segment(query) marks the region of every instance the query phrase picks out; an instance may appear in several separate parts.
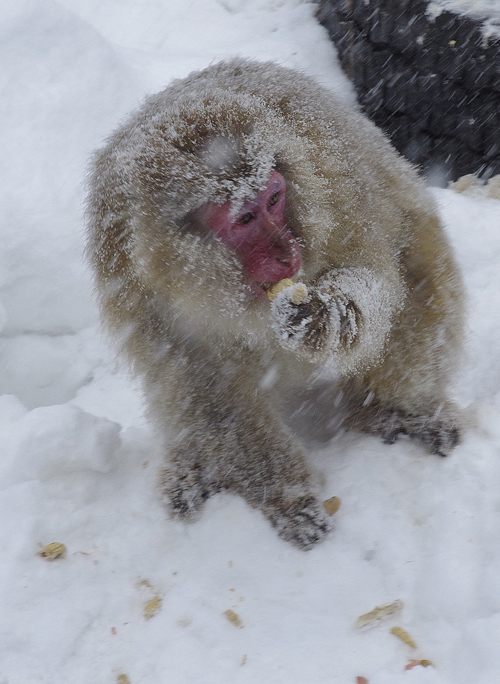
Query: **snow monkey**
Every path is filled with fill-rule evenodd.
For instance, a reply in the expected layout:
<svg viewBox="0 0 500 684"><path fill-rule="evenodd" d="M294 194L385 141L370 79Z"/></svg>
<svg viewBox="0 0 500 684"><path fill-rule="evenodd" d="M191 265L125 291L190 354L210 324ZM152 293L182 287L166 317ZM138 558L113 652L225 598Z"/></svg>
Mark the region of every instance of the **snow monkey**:
<svg viewBox="0 0 500 684"><path fill-rule="evenodd" d="M305 445L330 438L340 427L379 435L389 444L402 434L419 440L430 452L444 456L458 443L460 429L457 410L446 394L461 346L462 283L432 200L412 166L393 150L384 136L364 117L306 75L276 65L238 59L218 63L177 82L147 99L94 156L90 173L88 211L88 255L94 271L103 318L143 385L149 414L164 440L167 459L160 486L172 513L184 519L194 518L208 497L225 489L237 493L266 516L281 537L305 549L326 536L329 527L306 456Z"/></svg>

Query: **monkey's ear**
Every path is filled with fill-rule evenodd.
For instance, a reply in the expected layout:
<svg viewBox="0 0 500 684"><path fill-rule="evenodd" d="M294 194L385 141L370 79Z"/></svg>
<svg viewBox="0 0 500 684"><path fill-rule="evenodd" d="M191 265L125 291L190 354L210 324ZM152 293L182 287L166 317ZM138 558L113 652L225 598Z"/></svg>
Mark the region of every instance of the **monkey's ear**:
<svg viewBox="0 0 500 684"><path fill-rule="evenodd" d="M202 213L200 208L196 208L186 214L175 222L177 229L181 233L196 235L206 240L212 240L214 237L213 232L207 229L205 222L203 219Z"/></svg>
<svg viewBox="0 0 500 684"><path fill-rule="evenodd" d="M284 177L285 181L287 184L287 192L289 192L289 189L287 180L290 178L291 172L290 164L284 159L282 157L278 151L275 156L274 170Z"/></svg>

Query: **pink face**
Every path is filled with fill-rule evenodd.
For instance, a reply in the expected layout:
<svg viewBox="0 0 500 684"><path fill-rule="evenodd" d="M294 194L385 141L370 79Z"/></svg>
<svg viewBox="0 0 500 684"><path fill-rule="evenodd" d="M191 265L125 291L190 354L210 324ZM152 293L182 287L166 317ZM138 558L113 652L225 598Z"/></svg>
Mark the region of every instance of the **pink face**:
<svg viewBox="0 0 500 684"><path fill-rule="evenodd" d="M266 288L284 278L291 278L298 272L301 262L300 250L296 239L284 224L284 212L286 187L284 178L275 171L271 171L267 187L254 198L246 201L235 216L231 216L231 201L220 205L209 202L202 207L201 211L207 227L216 234L221 241L235 252L244 268L246 276L255 293L259 296L266 297Z"/></svg>

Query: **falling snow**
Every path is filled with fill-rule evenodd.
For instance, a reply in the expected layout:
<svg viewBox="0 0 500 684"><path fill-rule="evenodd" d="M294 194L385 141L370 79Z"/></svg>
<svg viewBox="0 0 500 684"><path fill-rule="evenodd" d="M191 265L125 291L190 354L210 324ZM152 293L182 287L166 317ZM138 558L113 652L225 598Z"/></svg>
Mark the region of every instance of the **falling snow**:
<svg viewBox="0 0 500 684"><path fill-rule="evenodd" d="M492 195L433 190L439 209L463 272L468 294L468 350L455 391L468 423L463 443L446 460L427 455L417 444L403 441L388 447L372 437L349 434L310 454L325 500L338 495L343 504L332 520L336 529L325 542L306 554L280 541L263 517L235 496L214 496L196 525L168 521L154 487L163 455L144 415L140 391L122 370L102 334L82 251L83 178L89 153L149 93L227 56L242 55L302 69L352 103L352 90L339 71L332 46L314 18L314 5L296 0L153 0L147 3L111 0L2 0L1 173L4 204L0 261L0 433L0 546L0 680L1 684L176 683L342 684L365 680L372 684L494 684L500 680L500 351L500 201ZM401 601L402 610L362 631L356 619L379 606ZM67 552L49 563L38 553L53 542L63 544ZM390 632L398 626L416 642L415 650ZM156 612L147 620L144 611L154 601ZM237 615L242 627L237 630L228 615Z"/></svg>

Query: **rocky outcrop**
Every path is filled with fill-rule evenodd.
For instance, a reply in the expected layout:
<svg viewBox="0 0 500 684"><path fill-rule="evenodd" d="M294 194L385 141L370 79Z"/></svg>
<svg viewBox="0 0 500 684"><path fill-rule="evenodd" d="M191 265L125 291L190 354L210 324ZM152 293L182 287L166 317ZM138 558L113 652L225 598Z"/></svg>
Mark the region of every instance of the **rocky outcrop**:
<svg viewBox="0 0 500 684"><path fill-rule="evenodd" d="M336 46L343 69L354 84L362 108L373 121L388 133L395 147L409 159L419 165L425 173L434 175L444 181L452 180L471 172L487 178L500 172L500 38L485 39L479 21L445 11L433 19L427 13L429 3L425 0L319 0L318 18L327 29Z"/></svg>

